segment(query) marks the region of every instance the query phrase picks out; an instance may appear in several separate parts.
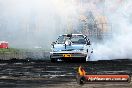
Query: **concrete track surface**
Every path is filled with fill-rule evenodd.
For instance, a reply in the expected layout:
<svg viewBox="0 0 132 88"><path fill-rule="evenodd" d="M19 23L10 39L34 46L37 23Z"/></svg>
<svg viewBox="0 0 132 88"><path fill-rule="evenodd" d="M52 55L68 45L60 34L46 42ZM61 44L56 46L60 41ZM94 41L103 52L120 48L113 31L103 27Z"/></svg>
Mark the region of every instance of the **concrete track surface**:
<svg viewBox="0 0 132 88"><path fill-rule="evenodd" d="M52 63L49 61L37 60L31 61L33 60L12 60L8 61L0 61L0 88L132 88L132 82L128 83L117 83L119 82L111 83L89 83L82 85L77 84L76 81L76 77L77 69L81 64L87 72L89 74L128 74L132 75L132 61L130 60L122 60L104 61L98 61L83 63L78 63L64 62Z"/></svg>

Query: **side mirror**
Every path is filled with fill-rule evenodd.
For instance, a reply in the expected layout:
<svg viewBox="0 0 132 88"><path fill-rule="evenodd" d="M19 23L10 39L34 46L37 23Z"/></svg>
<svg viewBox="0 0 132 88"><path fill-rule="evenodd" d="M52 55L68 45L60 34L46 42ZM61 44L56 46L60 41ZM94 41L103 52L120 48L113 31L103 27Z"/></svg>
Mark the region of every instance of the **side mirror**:
<svg viewBox="0 0 132 88"><path fill-rule="evenodd" d="M89 42L88 40L87 45L91 45L90 40Z"/></svg>
<svg viewBox="0 0 132 88"><path fill-rule="evenodd" d="M91 43L89 39L87 39L87 45L91 45Z"/></svg>
<svg viewBox="0 0 132 88"><path fill-rule="evenodd" d="M56 44L56 42L52 42L52 44Z"/></svg>
<svg viewBox="0 0 132 88"><path fill-rule="evenodd" d="M54 44L56 44L56 42L52 42L52 44L51 44L53 47L54 49Z"/></svg>

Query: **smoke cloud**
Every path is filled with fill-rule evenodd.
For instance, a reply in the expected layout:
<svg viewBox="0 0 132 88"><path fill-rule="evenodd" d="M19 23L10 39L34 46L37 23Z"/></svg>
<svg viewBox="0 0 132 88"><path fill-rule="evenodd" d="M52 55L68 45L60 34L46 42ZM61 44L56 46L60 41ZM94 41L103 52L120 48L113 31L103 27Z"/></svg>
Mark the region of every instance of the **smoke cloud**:
<svg viewBox="0 0 132 88"><path fill-rule="evenodd" d="M104 42L100 44L95 44L95 51L93 57L92 61L93 60L103 60L120 59L132 59L132 53L131 55L132 49L132 44L131 46L132 40L131 42L132 34L132 27L131 23L132 21L131 17L132 15L132 11L130 10L132 7L131 8L132 3L131 0L105 0L105 14L108 18L110 23L111 21L112 25L112 38L110 39L104 40Z"/></svg>
<svg viewBox="0 0 132 88"><path fill-rule="evenodd" d="M77 6L75 2L71 0L0 0L0 40L3 41L8 41L10 46L10 47L23 48L30 48L37 47L48 48L49 50L50 43L55 40L58 36L60 34L67 32L67 28L70 23L73 23L74 26L77 21ZM74 24L73 22L74 20Z"/></svg>

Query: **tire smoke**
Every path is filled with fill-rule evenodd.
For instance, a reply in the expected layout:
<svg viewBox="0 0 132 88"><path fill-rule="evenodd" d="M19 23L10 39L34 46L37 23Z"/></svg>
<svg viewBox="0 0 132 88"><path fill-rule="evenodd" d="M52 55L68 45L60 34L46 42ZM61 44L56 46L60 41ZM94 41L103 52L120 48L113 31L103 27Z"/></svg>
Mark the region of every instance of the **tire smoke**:
<svg viewBox="0 0 132 88"><path fill-rule="evenodd" d="M94 51L93 59L91 60L103 60L120 59L132 59L132 53L131 55L132 49L132 44L131 46L132 40L131 42L132 34L132 24L131 26L132 18L131 20L132 16L132 11L130 10L132 7L131 8L132 3L131 0L105 0L105 4L106 6L105 11L105 15L109 18L109 22L113 23L112 24L112 37L113 38L104 40L104 42L100 44L95 44Z"/></svg>

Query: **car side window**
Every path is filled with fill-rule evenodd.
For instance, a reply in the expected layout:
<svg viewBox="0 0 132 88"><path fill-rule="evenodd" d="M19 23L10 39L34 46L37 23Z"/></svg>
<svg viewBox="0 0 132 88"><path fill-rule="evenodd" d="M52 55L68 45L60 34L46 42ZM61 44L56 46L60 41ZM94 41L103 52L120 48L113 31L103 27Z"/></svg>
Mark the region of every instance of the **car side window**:
<svg viewBox="0 0 132 88"><path fill-rule="evenodd" d="M60 38L57 39L57 43L60 44L66 43L65 42L65 41L70 39L71 41L70 37L67 37L66 35L62 35L58 37Z"/></svg>
<svg viewBox="0 0 132 88"><path fill-rule="evenodd" d="M57 43L59 44L64 43L64 36L59 36L58 40L57 38Z"/></svg>

